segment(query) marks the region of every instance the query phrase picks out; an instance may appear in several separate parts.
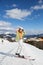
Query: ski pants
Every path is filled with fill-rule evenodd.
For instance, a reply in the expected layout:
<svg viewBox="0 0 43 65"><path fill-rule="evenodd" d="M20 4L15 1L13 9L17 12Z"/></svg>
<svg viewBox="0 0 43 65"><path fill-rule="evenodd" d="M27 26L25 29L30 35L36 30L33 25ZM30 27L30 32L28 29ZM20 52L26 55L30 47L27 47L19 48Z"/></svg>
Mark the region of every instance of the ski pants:
<svg viewBox="0 0 43 65"><path fill-rule="evenodd" d="M17 54L18 52L20 54L22 50L23 46L23 40L21 38L18 42Z"/></svg>

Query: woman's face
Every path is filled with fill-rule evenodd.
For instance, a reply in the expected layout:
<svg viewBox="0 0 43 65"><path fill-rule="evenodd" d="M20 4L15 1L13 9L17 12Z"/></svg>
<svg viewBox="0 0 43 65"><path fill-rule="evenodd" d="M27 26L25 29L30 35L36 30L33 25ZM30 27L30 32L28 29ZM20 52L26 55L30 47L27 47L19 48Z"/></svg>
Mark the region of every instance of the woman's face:
<svg viewBox="0 0 43 65"><path fill-rule="evenodd" d="M22 32L22 29L20 29L20 32Z"/></svg>

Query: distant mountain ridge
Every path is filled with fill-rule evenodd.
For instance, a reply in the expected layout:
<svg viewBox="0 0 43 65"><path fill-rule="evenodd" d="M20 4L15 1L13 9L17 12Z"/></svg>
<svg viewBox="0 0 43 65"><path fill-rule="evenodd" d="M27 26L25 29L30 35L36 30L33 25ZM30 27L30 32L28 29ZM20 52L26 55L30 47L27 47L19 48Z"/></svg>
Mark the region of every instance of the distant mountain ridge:
<svg viewBox="0 0 43 65"><path fill-rule="evenodd" d="M24 36L30 38L33 37L31 38L36 37L43 37L43 34L34 34L32 35L26 35Z"/></svg>
<svg viewBox="0 0 43 65"><path fill-rule="evenodd" d="M33 37L31 38L38 37L43 37L43 34L35 34L31 35L26 35L23 37L30 38ZM15 37L16 35L17 34L9 33L7 34L0 34L0 37Z"/></svg>

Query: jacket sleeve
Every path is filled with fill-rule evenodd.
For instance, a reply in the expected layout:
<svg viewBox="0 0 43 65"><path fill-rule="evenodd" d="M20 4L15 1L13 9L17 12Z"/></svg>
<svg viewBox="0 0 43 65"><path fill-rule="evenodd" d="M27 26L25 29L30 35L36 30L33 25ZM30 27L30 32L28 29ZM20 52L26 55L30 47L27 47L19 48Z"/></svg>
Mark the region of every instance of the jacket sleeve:
<svg viewBox="0 0 43 65"><path fill-rule="evenodd" d="M25 32L23 32L23 38L25 36Z"/></svg>

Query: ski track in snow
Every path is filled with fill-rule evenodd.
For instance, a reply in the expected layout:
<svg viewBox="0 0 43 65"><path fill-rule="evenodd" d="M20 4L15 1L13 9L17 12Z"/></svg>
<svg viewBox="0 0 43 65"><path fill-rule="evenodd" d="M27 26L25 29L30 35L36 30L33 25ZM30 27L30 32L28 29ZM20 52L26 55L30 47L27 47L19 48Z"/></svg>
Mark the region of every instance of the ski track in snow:
<svg viewBox="0 0 43 65"><path fill-rule="evenodd" d="M31 45L24 43L23 42L24 47L23 45L23 51L22 49L21 55L24 54L24 56L28 56L26 57L31 56L27 59L23 59L14 57L16 51L18 47L18 43L14 42L10 42L5 39L3 43L1 42L1 38L0 40L0 65L43 65L43 50L41 50ZM29 59L30 58L36 59L34 61Z"/></svg>

